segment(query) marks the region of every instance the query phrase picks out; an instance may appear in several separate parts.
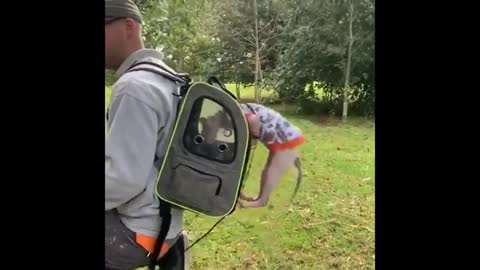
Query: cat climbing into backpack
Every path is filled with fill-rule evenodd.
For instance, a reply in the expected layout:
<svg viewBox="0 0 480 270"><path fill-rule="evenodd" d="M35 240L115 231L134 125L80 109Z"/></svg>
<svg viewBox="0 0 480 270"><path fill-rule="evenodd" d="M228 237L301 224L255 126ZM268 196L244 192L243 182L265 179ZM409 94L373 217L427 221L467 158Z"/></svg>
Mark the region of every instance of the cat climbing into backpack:
<svg viewBox="0 0 480 270"><path fill-rule="evenodd" d="M298 175L295 189L292 198L294 197L298 190L302 181L303 171L301 161L298 154L297 149L299 145L303 144L305 140L300 129L292 124L276 111L260 104L250 103L242 103L240 106L247 120L250 133L253 139L262 142L269 151L268 159L264 167L260 181L260 191L256 198L249 197L242 192L238 202L241 208L257 208L267 206L271 194L276 187L283 176L292 166L296 167ZM220 112L210 117L201 119L204 130L209 131L206 135L215 136L216 132L210 132L228 125L224 122L231 121L225 117L225 113ZM214 141L214 137L210 138L206 137L206 141Z"/></svg>

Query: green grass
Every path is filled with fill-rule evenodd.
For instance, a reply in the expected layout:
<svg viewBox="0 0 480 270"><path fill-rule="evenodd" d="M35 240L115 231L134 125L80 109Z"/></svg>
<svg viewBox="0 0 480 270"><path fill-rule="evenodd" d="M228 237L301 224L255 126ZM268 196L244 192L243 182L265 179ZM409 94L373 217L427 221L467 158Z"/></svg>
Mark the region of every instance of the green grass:
<svg viewBox="0 0 480 270"><path fill-rule="evenodd" d="M360 119L352 119L346 123L326 118L305 117L285 112L285 116L302 129L308 142L300 148L305 172L303 184L293 203L289 200L295 185L296 173L292 168L272 195L269 207L260 209L239 209L221 223L204 239L192 248L192 270L215 269L356 269L375 269L375 229L374 225L375 143L375 123ZM258 190L260 175L268 153L262 145L258 145L254 155L253 165L245 187L247 194L254 195ZM185 218L185 227L189 233L192 241L203 235L218 219L199 216L186 211Z"/></svg>
<svg viewBox="0 0 480 270"><path fill-rule="evenodd" d="M206 238L197 244L193 249L192 269L374 269L374 129L374 124L367 122L359 121L349 124L322 125L291 115L286 116L303 129L308 140L302 148L302 154L305 173L303 184L294 202L290 203L289 199L294 187L295 171L291 170L273 193L269 208L248 210L239 209L231 216L225 220ZM246 183L246 192L252 195L258 191L260 174L268 153L260 144L255 151L252 170ZM186 228L190 231L192 240L197 239L212 226L215 220L186 213Z"/></svg>

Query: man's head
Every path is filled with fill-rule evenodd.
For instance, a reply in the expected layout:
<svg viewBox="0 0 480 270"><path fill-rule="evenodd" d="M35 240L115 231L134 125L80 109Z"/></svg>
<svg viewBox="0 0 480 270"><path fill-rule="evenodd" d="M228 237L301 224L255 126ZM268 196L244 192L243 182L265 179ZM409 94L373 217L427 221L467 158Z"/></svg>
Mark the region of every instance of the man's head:
<svg viewBox="0 0 480 270"><path fill-rule="evenodd" d="M117 69L120 65L129 55L143 47L142 34L141 35L142 29L141 25L142 21L142 16L137 6L130 0L105 0L105 67L109 69Z"/></svg>

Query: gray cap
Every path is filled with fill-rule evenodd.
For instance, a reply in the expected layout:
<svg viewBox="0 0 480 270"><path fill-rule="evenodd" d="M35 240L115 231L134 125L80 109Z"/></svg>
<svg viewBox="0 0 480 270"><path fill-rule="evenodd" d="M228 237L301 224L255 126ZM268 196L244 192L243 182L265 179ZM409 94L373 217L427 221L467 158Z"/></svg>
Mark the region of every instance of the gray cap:
<svg viewBox="0 0 480 270"><path fill-rule="evenodd" d="M142 16L138 7L133 1L129 0L105 0L105 17L116 17L114 18L122 17L126 17L131 18L140 23L142 23Z"/></svg>

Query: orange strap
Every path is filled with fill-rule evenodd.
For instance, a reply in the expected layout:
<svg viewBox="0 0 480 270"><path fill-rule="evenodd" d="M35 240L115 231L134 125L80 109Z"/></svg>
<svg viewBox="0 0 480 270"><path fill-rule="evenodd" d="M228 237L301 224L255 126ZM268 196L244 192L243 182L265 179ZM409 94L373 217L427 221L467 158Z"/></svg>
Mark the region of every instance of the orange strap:
<svg viewBox="0 0 480 270"><path fill-rule="evenodd" d="M276 151L287 150L292 149L304 143L305 142L305 138L303 136L284 144L272 144L268 145L268 148L272 151Z"/></svg>
<svg viewBox="0 0 480 270"><path fill-rule="evenodd" d="M136 236L136 242L146 250L150 253L153 253L154 247L156 240L155 238L137 233ZM164 242L161 249L159 256L159 258L163 256L168 250L169 248L169 244L165 242Z"/></svg>

